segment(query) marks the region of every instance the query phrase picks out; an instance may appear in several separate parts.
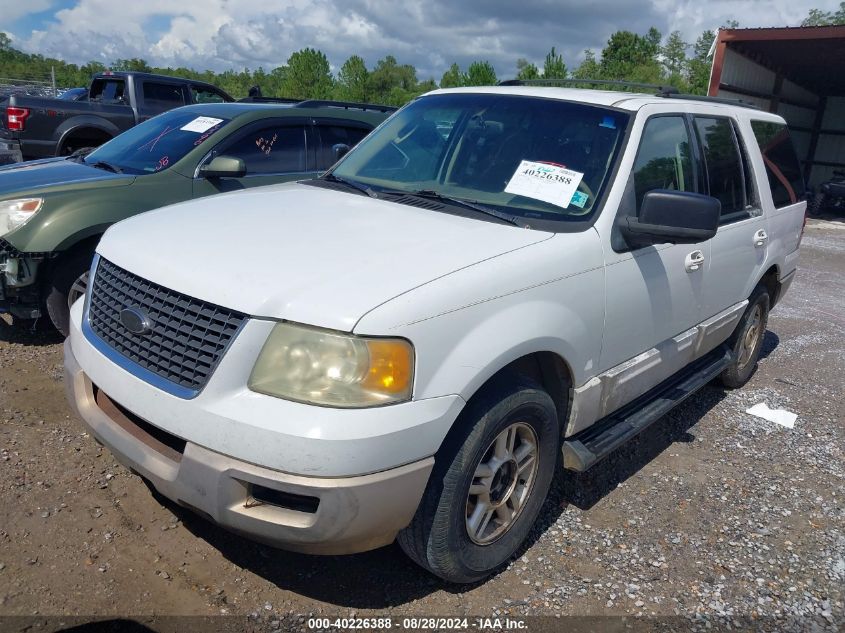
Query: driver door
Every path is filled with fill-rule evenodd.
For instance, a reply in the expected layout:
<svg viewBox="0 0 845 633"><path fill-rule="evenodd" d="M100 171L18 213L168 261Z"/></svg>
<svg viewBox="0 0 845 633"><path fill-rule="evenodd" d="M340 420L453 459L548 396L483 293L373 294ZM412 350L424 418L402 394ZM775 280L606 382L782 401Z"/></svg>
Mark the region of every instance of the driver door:
<svg viewBox="0 0 845 633"><path fill-rule="evenodd" d="M606 246L606 314L603 343L599 366L607 384L603 391L602 415L611 413L668 377L692 360L696 339L694 327L701 321L704 280L710 256L710 242L695 244L659 244L631 249L614 233ZM695 192L698 186L698 176L694 159L691 131L686 117L680 114L653 116L645 122L635 162L622 204L622 212L638 213L645 194L655 188Z"/></svg>
<svg viewBox="0 0 845 633"><path fill-rule="evenodd" d="M259 186L281 183L313 177L319 174L315 159L313 147L313 133L310 121L302 117L280 120L266 120L247 126L219 144L200 162L201 166L211 161L215 156L223 155L241 158L246 165L246 175L238 178L205 178L199 175L194 179L193 196L199 197Z"/></svg>

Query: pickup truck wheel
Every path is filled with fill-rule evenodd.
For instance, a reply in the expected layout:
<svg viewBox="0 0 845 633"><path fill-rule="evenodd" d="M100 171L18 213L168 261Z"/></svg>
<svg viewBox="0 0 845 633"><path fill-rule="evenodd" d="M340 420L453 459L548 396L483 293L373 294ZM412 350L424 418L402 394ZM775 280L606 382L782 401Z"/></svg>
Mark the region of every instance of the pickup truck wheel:
<svg viewBox="0 0 845 633"><path fill-rule="evenodd" d="M757 286L750 297L748 306L734 333L728 342L732 349L734 360L723 372L720 376L721 383L726 387L733 389L743 386L750 378L756 367L765 334L770 303L770 298L768 292L764 286Z"/></svg>
<svg viewBox="0 0 845 633"><path fill-rule="evenodd" d="M93 252L85 250L72 254L66 258L58 260L52 278L49 282L49 288L46 300L47 311L54 327L66 337L69 333L69 318L70 306L78 299L85 294L87 288L89 272L93 256Z"/></svg>
<svg viewBox="0 0 845 633"><path fill-rule="evenodd" d="M555 406L550 396L536 383L522 376L508 375L493 380L469 405L459 422L461 430L448 438L438 455L426 490L412 523L398 535L399 544L412 560L441 578L455 583L466 583L481 580L514 555L527 536L541 509L556 469L560 442L559 425Z"/></svg>

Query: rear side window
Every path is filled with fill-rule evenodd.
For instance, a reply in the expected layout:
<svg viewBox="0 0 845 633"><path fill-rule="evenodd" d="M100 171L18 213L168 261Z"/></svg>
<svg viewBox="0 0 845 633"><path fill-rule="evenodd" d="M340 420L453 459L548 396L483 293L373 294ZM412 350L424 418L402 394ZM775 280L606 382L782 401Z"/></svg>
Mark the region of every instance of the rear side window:
<svg viewBox="0 0 845 633"><path fill-rule="evenodd" d="M318 128L321 140L321 150L319 155L317 169L327 169L333 165L335 161L335 155L333 149L334 145L339 144L344 144L352 148L369 133L369 130L356 127L323 125L319 125Z"/></svg>
<svg viewBox="0 0 845 633"><path fill-rule="evenodd" d="M805 194L805 187L797 155L787 127L778 123L752 120L751 126L762 155L775 207L781 207L796 203Z"/></svg>
<svg viewBox="0 0 845 633"><path fill-rule="evenodd" d="M123 79L95 79L92 83L89 96L89 101L113 105L123 105L128 104L125 95L125 83Z"/></svg>
<svg viewBox="0 0 845 633"><path fill-rule="evenodd" d="M143 82L143 94L144 104L146 108L154 111L164 111L185 105L185 101L183 91L181 85L149 82Z"/></svg>
<svg viewBox="0 0 845 633"><path fill-rule="evenodd" d="M275 125L251 131L223 149L219 153L244 159L247 175L305 172L306 168L305 126L289 126Z"/></svg>
<svg viewBox="0 0 845 633"><path fill-rule="evenodd" d="M634 177L637 211L641 208L643 198L648 191L659 189L692 192L696 191L693 175L690 138L683 116L658 116L648 120L644 129L634 168Z"/></svg>
<svg viewBox="0 0 845 633"><path fill-rule="evenodd" d="M221 103L225 102L223 95L217 92L201 86L191 85L190 89L191 91L193 103Z"/></svg>
<svg viewBox="0 0 845 633"><path fill-rule="evenodd" d="M703 152L709 195L721 200L721 218L747 216L748 201L750 197L746 191L746 181L740 149L730 120L725 118L695 117L695 126Z"/></svg>

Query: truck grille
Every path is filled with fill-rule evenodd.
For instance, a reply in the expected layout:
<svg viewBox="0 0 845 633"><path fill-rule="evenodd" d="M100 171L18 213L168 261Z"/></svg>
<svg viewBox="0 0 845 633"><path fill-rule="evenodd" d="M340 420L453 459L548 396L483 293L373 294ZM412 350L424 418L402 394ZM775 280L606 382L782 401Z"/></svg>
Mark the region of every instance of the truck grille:
<svg viewBox="0 0 845 633"><path fill-rule="evenodd" d="M89 309L89 321L91 329L107 345L123 356L145 369L175 384L192 391L199 391L207 382L226 349L246 319L246 315L178 293L125 271L100 257L93 283ZM140 334L130 331L121 321L121 312L126 308L133 308L146 314L149 325L148 331Z"/></svg>

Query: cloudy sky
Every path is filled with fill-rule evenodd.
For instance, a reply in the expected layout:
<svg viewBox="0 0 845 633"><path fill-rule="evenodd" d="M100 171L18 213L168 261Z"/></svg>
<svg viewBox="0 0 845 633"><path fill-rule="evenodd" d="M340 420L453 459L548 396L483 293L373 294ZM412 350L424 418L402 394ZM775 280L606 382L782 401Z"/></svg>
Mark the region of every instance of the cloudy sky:
<svg viewBox="0 0 845 633"><path fill-rule="evenodd" d="M492 62L501 78L515 75L517 58L524 57L540 65L547 50L555 45L571 68L581 61L585 47L599 51L611 33L622 28L642 33L654 24L664 35L677 28L691 42L703 31L735 18L742 27L798 25L810 8L835 9L840 0L593 0L589 2L564 0L431 0L411 2L383 0L0 0L0 29L10 34L18 48L79 63L96 60L106 63L118 58L140 57L156 65L187 66L202 69L272 68L284 64L291 52L310 45L324 51L335 70L352 54L362 55L369 66L390 53L400 62L416 65L419 78L439 78L453 60L464 66L478 58Z"/></svg>

